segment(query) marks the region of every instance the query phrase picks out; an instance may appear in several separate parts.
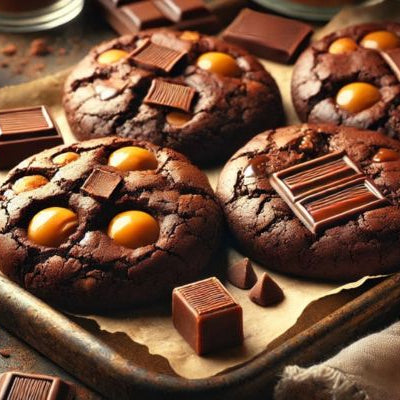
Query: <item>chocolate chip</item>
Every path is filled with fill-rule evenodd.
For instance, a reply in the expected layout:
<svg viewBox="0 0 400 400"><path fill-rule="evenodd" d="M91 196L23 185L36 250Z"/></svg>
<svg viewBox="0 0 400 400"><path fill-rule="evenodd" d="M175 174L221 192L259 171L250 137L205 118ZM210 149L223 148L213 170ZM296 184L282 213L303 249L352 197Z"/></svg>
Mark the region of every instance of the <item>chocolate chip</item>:
<svg viewBox="0 0 400 400"><path fill-rule="evenodd" d="M267 273L264 273L261 278L257 281L256 285L252 288L249 294L250 299L255 303L262 306L271 306L279 303L283 300L284 296L282 289L278 285Z"/></svg>
<svg viewBox="0 0 400 400"><path fill-rule="evenodd" d="M232 266L228 268L227 275L229 281L235 286L242 289L250 289L257 281L257 277L252 266L252 264L249 258L244 258L239 261Z"/></svg>

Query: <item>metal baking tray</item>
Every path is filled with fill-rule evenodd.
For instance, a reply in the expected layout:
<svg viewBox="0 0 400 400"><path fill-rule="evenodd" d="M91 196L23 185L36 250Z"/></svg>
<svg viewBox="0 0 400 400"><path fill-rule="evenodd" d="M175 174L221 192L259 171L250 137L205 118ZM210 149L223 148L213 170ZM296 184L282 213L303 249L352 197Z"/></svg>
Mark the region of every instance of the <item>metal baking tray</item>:
<svg viewBox="0 0 400 400"><path fill-rule="evenodd" d="M386 323L396 315L400 302L400 272L380 281L367 284L367 288L355 290L356 296L345 295L344 304L332 312L328 310L321 316L314 316L309 326L297 333L285 334L252 360L217 375L204 379L189 380L178 376L171 371L160 372L148 365L144 366L142 362L136 362L143 355L143 351L137 351L136 361L129 351L119 351L96 334L77 323L80 319L59 312L4 277L0 275L0 322L3 327L15 334L83 382L110 399L192 399L260 399L262 395L266 396L270 395L273 385L285 365L293 363L304 365L320 360L358 336L379 324Z"/></svg>

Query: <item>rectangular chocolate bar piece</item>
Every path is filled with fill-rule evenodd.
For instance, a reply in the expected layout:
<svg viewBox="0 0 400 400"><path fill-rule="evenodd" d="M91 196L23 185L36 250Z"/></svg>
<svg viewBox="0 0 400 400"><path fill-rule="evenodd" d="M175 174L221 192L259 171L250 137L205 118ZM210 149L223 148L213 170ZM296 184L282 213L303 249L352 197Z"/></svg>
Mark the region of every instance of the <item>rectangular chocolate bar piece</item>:
<svg viewBox="0 0 400 400"><path fill-rule="evenodd" d="M44 375L38 375L15 372L8 372L0 375L0 400L72 400L75 396L73 387L69 384L56 377Z"/></svg>
<svg viewBox="0 0 400 400"><path fill-rule="evenodd" d="M209 11L205 5L204 1L200 0L155 0L154 3L162 12L166 16L172 21L177 22L187 19L199 17L211 15Z"/></svg>
<svg viewBox="0 0 400 400"><path fill-rule="evenodd" d="M222 36L227 41L243 47L249 51L260 57L283 63L289 63L294 62L296 57L308 42L312 32L312 28L308 25L298 21L269 14L257 12L249 9L243 9L233 22L227 27Z"/></svg>
<svg viewBox="0 0 400 400"><path fill-rule="evenodd" d="M242 308L235 301L229 293L216 277L210 278L179 287L174 289L173 294L172 306L173 322L175 327L178 331L197 353L201 355L224 348L241 344L243 341L243 325Z"/></svg>
<svg viewBox="0 0 400 400"><path fill-rule="evenodd" d="M164 106L182 110L186 112L190 111L192 102L196 93L194 89L188 86L172 83L158 79L153 79L151 86L144 100L144 103L153 105Z"/></svg>
<svg viewBox="0 0 400 400"><path fill-rule="evenodd" d="M109 199L116 189L122 180L121 176L115 173L100 168L94 170L86 180L82 186L81 189L82 192L96 199L101 200L105 200Z"/></svg>
<svg viewBox="0 0 400 400"><path fill-rule="evenodd" d="M271 185L288 205L295 214L310 231L317 234L329 227L343 222L366 211L390 204L388 200L383 196L371 181L366 178L351 159L343 152L334 152L316 159L296 165L275 173L271 175L270 180Z"/></svg>
<svg viewBox="0 0 400 400"><path fill-rule="evenodd" d="M23 108L4 110L0 111L0 168L8 168L15 165L27 157L43 150L63 143L63 139L45 106L36 106Z"/></svg>

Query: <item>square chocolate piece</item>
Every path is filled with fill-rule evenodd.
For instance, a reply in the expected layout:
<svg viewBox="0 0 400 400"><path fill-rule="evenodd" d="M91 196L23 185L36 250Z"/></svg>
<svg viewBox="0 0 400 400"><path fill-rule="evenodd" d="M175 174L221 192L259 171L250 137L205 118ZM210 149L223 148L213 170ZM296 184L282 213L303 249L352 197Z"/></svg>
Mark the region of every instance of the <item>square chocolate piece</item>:
<svg viewBox="0 0 400 400"><path fill-rule="evenodd" d="M53 147L63 143L62 137L45 106L30 107L4 110L0 111L0 168L8 168L15 165L24 159L47 148Z"/></svg>
<svg viewBox="0 0 400 400"><path fill-rule="evenodd" d="M101 169L95 169L91 174L86 180L81 188L82 192L98 200L105 200L109 199L114 192L118 186L122 179L118 174L105 170Z"/></svg>
<svg viewBox="0 0 400 400"><path fill-rule="evenodd" d="M329 227L343 222L366 211L390 204L388 200L383 196L371 181L364 176L352 160L343 152L335 152L310 161L305 162L275 173L270 178L271 185L288 205L295 214L310 231L317 234Z"/></svg>
<svg viewBox="0 0 400 400"><path fill-rule="evenodd" d="M243 333L242 308L235 301L229 293L217 278L213 277L208 279L203 280L183 286L174 289L173 294L172 306L173 322L175 327L178 331L197 353L201 355L224 348L241 344L243 341Z"/></svg>
<svg viewBox="0 0 400 400"><path fill-rule="evenodd" d="M72 400L74 397L74 392L73 387L60 379L61 378L44 375L38 375L15 372L8 372L0 375L0 400L17 400L22 399L27 400L31 399L38 400Z"/></svg>
<svg viewBox="0 0 400 400"><path fill-rule="evenodd" d="M233 22L227 27L222 36L227 41L243 47L254 54L260 57L283 63L292 63L301 50L307 44L312 32L312 28L307 24L294 20L265 13L258 12L248 9L243 9Z"/></svg>

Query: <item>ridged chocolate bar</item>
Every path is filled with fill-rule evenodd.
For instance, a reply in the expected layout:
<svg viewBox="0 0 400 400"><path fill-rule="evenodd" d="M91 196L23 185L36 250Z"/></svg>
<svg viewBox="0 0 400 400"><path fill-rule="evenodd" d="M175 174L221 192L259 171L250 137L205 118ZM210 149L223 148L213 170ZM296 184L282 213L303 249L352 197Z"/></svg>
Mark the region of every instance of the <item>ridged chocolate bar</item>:
<svg viewBox="0 0 400 400"><path fill-rule="evenodd" d="M163 27L171 27L174 29L196 29L211 33L215 33L219 28L219 24L215 15L211 14L203 0L154 0L156 1L97 0L103 15L109 24L121 35L135 33L143 29Z"/></svg>
<svg viewBox="0 0 400 400"><path fill-rule="evenodd" d="M13 166L27 157L43 150L63 143L63 139L45 106L36 106L32 107L4 110L0 111L0 168L8 168Z"/></svg>
<svg viewBox="0 0 400 400"><path fill-rule="evenodd" d="M74 397L74 391L72 386L66 383L57 377L42 375L38 375L15 372L8 372L0 375L0 400L72 400Z"/></svg>
<svg viewBox="0 0 400 400"><path fill-rule="evenodd" d="M296 215L311 232L318 233L330 226L339 224L366 211L389 204L388 200L382 195L372 182L365 177L351 159L343 152L335 152L318 158L286 169L273 174L270 178L271 185L288 205Z"/></svg>
<svg viewBox="0 0 400 400"><path fill-rule="evenodd" d="M242 308L235 301L217 278L213 277L207 279L176 288L173 290L173 303L172 308L174 325L179 332L199 355L205 354L220 349L240 344L243 340Z"/></svg>

